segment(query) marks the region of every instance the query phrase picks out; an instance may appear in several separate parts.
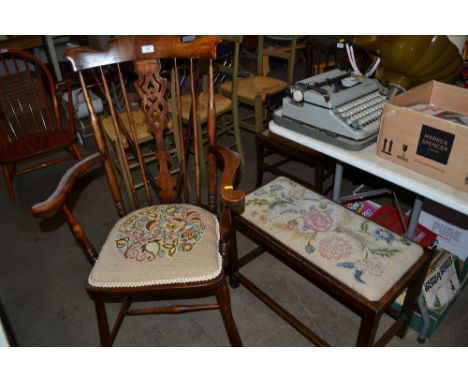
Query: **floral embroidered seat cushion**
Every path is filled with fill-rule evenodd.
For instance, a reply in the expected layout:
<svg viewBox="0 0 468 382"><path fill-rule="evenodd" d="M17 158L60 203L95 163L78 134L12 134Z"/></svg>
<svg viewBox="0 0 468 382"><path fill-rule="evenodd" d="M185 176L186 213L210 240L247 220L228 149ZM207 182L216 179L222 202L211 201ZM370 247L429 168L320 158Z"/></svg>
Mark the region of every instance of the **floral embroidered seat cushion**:
<svg viewBox="0 0 468 382"><path fill-rule="evenodd" d="M324 197L284 177L279 177L246 197L246 206L242 216L320 268L370 301L377 301L392 287L423 253L423 249L418 245L376 224Z"/></svg>
<svg viewBox="0 0 468 382"><path fill-rule="evenodd" d="M186 204L171 204L147 207L133 212L118 221L111 231L102 249L89 277L89 284L98 287L133 287L202 281L213 279L221 273L222 262L218 250L219 232L217 219L213 214L199 207Z"/></svg>

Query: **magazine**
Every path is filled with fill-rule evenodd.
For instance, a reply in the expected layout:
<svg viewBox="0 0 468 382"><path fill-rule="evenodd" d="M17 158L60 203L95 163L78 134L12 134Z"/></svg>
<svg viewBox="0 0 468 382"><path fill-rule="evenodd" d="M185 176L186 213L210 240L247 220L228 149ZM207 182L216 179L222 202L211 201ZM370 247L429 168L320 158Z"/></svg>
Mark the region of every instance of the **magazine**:
<svg viewBox="0 0 468 382"><path fill-rule="evenodd" d="M459 113L454 112L445 110L437 106L430 104L418 104L409 106L410 109L424 113L438 118L442 118L451 122L462 125L468 127L468 115L464 115Z"/></svg>

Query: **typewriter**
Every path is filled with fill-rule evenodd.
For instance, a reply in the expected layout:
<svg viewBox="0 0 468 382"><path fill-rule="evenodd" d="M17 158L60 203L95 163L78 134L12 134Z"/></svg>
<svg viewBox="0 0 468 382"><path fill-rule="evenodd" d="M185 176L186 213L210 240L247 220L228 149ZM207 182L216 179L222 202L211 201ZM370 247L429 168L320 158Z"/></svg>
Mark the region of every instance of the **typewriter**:
<svg viewBox="0 0 468 382"><path fill-rule="evenodd" d="M275 123L285 128L352 150L359 150L376 141L379 129L383 106L386 97L377 81L363 76L357 76L345 71L336 69L299 81L289 89L289 94L282 99L282 107L274 112L273 119Z"/></svg>

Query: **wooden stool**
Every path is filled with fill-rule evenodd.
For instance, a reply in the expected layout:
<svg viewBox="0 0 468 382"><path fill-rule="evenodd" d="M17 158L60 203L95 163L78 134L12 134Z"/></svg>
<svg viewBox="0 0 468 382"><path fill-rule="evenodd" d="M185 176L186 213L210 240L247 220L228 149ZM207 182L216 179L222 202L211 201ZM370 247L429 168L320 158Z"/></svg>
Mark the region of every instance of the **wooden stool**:
<svg viewBox="0 0 468 382"><path fill-rule="evenodd" d="M232 241L230 270L231 286L236 287L239 282L282 317L304 336L317 345L330 345L250 281L239 269L266 250L302 275L325 292L362 317L356 344L360 346L384 345L396 334L403 337L406 333L413 308L416 303L431 257L422 247L374 223L330 200L284 177L279 177L247 196L243 213L235 216L236 228L263 248L252 251L238 260L235 236ZM382 313L388 313L396 322L375 342L375 336ZM406 297L400 313L392 309L390 305L406 288Z"/></svg>

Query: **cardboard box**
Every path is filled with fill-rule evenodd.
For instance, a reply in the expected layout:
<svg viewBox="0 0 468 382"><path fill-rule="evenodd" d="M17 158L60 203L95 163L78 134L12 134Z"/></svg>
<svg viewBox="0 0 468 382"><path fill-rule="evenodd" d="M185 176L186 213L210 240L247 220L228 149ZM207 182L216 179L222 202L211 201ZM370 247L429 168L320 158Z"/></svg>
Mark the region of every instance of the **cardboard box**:
<svg viewBox="0 0 468 382"><path fill-rule="evenodd" d="M455 256L452 256L460 285L454 297L444 305L439 308L428 308L429 320L429 328L427 333L427 337L431 336L440 324L455 301L468 282L468 278L466 276L466 272L468 267L468 263L462 261ZM418 310L414 310L410 320L409 326L418 333L421 331L423 324L423 320L421 314ZM401 309L404 298L404 294L402 294L392 303L392 307L398 311ZM429 272L431 272L432 267L440 256L446 255L446 251L438 252L434 261Z"/></svg>
<svg viewBox="0 0 468 382"><path fill-rule="evenodd" d="M435 81L431 81L400 94L384 104L383 113L377 146L377 155L383 158L467 192L468 190L468 126L463 122L468 114L468 90L460 87L449 85ZM420 105L428 105L426 109Z"/></svg>
<svg viewBox="0 0 468 382"><path fill-rule="evenodd" d="M442 219L432 215L424 211L421 211L419 223L437 234L438 248L444 249L452 253L462 260L466 261L468 257L468 230L461 228Z"/></svg>

